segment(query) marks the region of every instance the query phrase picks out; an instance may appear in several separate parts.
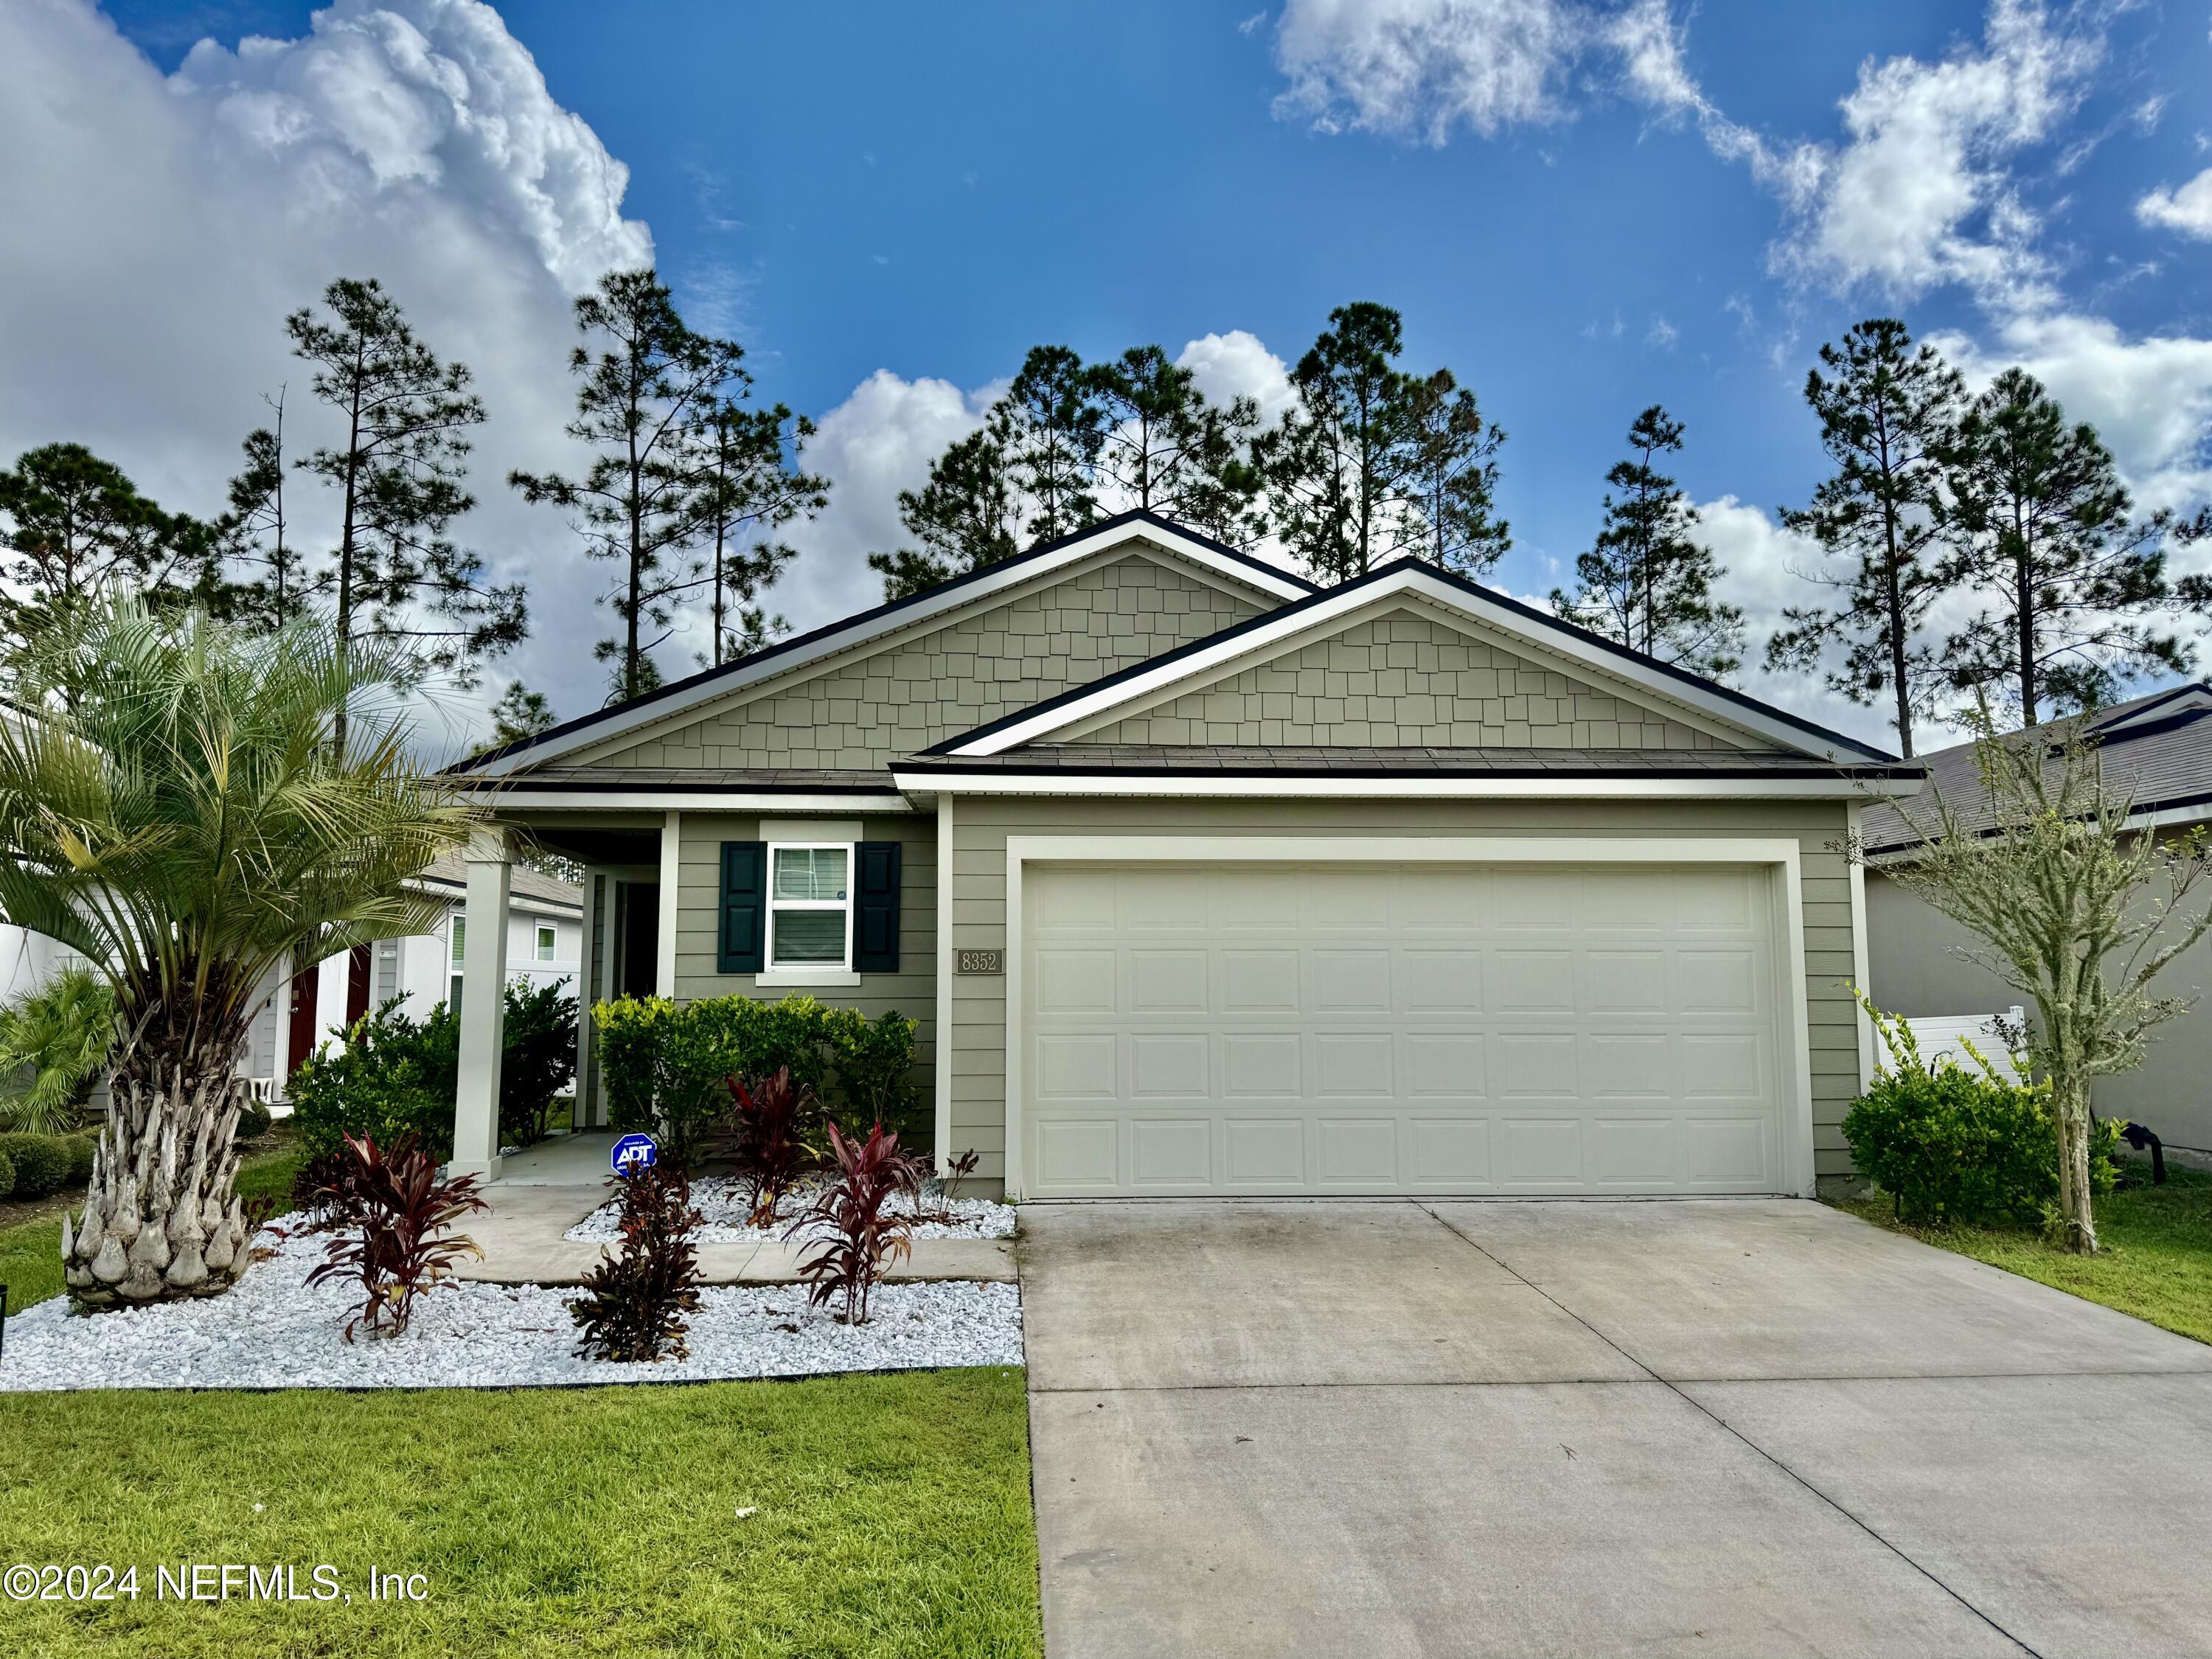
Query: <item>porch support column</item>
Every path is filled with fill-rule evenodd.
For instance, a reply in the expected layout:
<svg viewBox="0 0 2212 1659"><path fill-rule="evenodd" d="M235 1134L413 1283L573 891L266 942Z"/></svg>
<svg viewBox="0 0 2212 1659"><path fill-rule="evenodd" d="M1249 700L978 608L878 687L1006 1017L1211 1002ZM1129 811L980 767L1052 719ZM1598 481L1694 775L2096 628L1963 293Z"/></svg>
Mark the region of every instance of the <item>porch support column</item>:
<svg viewBox="0 0 2212 1659"><path fill-rule="evenodd" d="M660 879L658 891L657 956L654 990L659 996L673 1000L676 997L682 812L672 810L665 814L660 848Z"/></svg>
<svg viewBox="0 0 2212 1659"><path fill-rule="evenodd" d="M597 994L598 940L601 915L602 896L610 882L596 870L586 870L583 882L584 904L576 972L573 987L578 1006L578 1052L573 1092L572 1128L581 1130L592 1123L592 1107L595 1087L595 1046L592 1011Z"/></svg>
<svg viewBox="0 0 2212 1659"><path fill-rule="evenodd" d="M475 831L465 856L466 875L461 1021L453 1173L476 1174L488 1181L497 1178L499 1144L498 1103L501 1069L511 866L508 838L503 829Z"/></svg>

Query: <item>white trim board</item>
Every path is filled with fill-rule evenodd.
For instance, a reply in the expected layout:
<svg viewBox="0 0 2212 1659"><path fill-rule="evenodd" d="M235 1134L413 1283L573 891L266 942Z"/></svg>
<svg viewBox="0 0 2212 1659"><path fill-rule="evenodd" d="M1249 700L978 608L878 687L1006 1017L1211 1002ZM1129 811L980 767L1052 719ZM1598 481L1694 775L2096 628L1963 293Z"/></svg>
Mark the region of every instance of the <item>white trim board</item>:
<svg viewBox="0 0 2212 1659"><path fill-rule="evenodd" d="M933 877L936 902L934 994L935 1000L933 1135L939 1173L946 1174L953 1157L952 1079L954 853L955 798L948 793L937 798L936 868Z"/></svg>
<svg viewBox="0 0 2212 1659"><path fill-rule="evenodd" d="M1867 794L1911 795L1920 788L1919 779L1775 778L1748 775L1658 779L1634 775L1598 777L1533 775L1510 776L1368 775L1227 776L1216 774L1091 774L896 771L893 777L903 792L921 799L935 793L1102 797L1468 799L1858 799Z"/></svg>
<svg viewBox="0 0 2212 1659"><path fill-rule="evenodd" d="M1783 1102L1778 1165L1785 1190L1809 1198L1815 1189L1813 1102L1801 848L1796 840L1772 837L1692 838L1466 836L1399 837L1010 835L1006 842L1005 1058L1004 1156L1007 1202L1019 1202L1026 1176L1022 1134L1024 965L1023 894L1025 869L1030 864L1228 863L1437 863L1488 866L1514 864L1721 864L1770 867L1776 939L1776 992L1786 1013L1782 1035L1791 1048L1778 1067L1794 1095Z"/></svg>
<svg viewBox="0 0 2212 1659"><path fill-rule="evenodd" d="M487 762L472 774L487 779L508 775L560 757L574 757L636 736L647 728L687 718L779 679L793 677L863 647L880 651L917 632L935 631L965 609L1004 600L1010 592L1032 583L1066 578L1076 567L1145 551L1181 560L1210 584L1287 603L1308 599L1316 590L1291 574L1228 556L1161 521L1146 519L1115 522L1036 554L1019 556L978 577L924 596L885 614L865 615L824 635L802 651L762 653L683 692L615 708L571 733Z"/></svg>
<svg viewBox="0 0 2212 1659"><path fill-rule="evenodd" d="M1119 678L947 748L947 754L987 756L1070 733L1101 714L1136 703L1157 692L1213 680L1242 659L1263 652L1271 655L1317 629L1342 628L1379 602L1397 599L1417 599L1562 660L1580 675L1636 688L1642 695L1796 752L1825 757L1839 752L1866 760L1886 759L1873 750L1814 731L1779 710L1744 704L1696 679L1683 679L1616 652L1567 629L1534 630L1527 618L1479 591L1466 590L1415 563L1389 567L1376 577L1302 602L1256 624L1138 672Z"/></svg>
<svg viewBox="0 0 2212 1659"><path fill-rule="evenodd" d="M585 789L535 790L487 787L464 791L465 799L521 821L539 811L586 811L600 814L629 811L653 813L678 811L765 813L863 812L872 815L911 813L918 810L904 795L890 791L862 794L694 790L627 793L614 787L601 793Z"/></svg>

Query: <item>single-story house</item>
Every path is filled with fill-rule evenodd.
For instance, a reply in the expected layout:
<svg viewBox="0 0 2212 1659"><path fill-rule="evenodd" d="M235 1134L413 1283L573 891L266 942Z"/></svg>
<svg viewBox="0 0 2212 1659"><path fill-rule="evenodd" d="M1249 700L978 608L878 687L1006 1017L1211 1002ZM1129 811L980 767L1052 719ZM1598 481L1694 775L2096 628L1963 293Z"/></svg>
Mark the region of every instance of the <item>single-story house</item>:
<svg viewBox="0 0 2212 1659"><path fill-rule="evenodd" d="M1919 837L1906 814L1883 804L1868 808L1862 827L1870 864L1866 878L1872 995L1884 1010L1911 1018L1984 1015L2023 1002L2020 993L1961 953L1975 942L1961 927L1881 873L1882 861L1908 855ZM2130 823L2150 834L2171 836L2212 822L2212 685L2185 684L2106 708L2088 716L2108 786L2131 797ZM2175 1149L2212 1156L2212 1019L2194 1010L2154 1030L2143 1063L2130 1072L2099 1078L2092 1088L2096 1111L2142 1122ZM1972 742L1926 755L1929 787L1971 822L1989 817ZM2171 963L2157 983L2170 994L2200 998L2212 984L2212 939L2206 939ZM1911 804L1910 817L1933 823L1933 799ZM2063 722L2052 721L2033 729L2045 740L2058 736Z"/></svg>
<svg viewBox="0 0 2212 1659"><path fill-rule="evenodd" d="M1018 1197L1224 1194L1805 1193L1848 1166L1838 1126L1867 1068L1869 1039L1847 986L1866 970L1862 886L1839 848L1866 799L1916 790L1921 769L1730 689L1626 649L1432 565L1407 560L1329 590L1145 514L1133 514L479 757L458 769L499 820L471 848L458 1167L495 1174L498 1000L513 871L511 827L584 864L589 994L813 995L919 1022L940 1158L975 1149L985 1180ZM604 1121L606 1095L586 1036L578 1118Z"/></svg>
<svg viewBox="0 0 2212 1659"><path fill-rule="evenodd" d="M334 1040L363 1014L398 997L404 1012L420 1019L438 1002L459 1001L467 927L465 913L465 865L457 852L429 866L408 885L444 902L443 915L434 932L380 942L325 959L295 975L272 975L252 1025L243 1065L260 1091L279 1099L294 1069L319 1045ZM518 863L504 925L506 980L559 983L574 990L581 963L582 896L576 885Z"/></svg>

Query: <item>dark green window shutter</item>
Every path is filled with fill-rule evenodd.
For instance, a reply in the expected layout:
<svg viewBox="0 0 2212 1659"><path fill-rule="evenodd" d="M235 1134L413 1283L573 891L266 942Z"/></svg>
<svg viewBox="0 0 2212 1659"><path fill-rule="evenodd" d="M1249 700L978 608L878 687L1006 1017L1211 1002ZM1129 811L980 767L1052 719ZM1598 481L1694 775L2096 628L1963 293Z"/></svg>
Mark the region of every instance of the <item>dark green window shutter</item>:
<svg viewBox="0 0 2212 1659"><path fill-rule="evenodd" d="M894 842L861 842L857 845L854 930L854 970L864 973L894 973L899 970L901 844Z"/></svg>
<svg viewBox="0 0 2212 1659"><path fill-rule="evenodd" d="M724 974L756 973L763 970L766 908L767 847L763 842L731 842L721 845L718 939L718 971Z"/></svg>

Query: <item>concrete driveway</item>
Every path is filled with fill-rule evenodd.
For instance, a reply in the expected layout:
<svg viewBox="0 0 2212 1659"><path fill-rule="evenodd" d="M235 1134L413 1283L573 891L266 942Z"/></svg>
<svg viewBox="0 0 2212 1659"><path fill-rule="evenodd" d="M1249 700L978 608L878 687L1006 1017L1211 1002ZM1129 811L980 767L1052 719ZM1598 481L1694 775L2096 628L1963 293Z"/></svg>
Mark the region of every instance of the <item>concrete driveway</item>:
<svg viewBox="0 0 2212 1659"><path fill-rule="evenodd" d="M1049 1659L1194 1655L1708 1656L2206 1656L2212 1645L2212 1348L1801 1200L1668 1202L1128 1202L1027 1207L1021 1249L1036 1493Z"/></svg>

